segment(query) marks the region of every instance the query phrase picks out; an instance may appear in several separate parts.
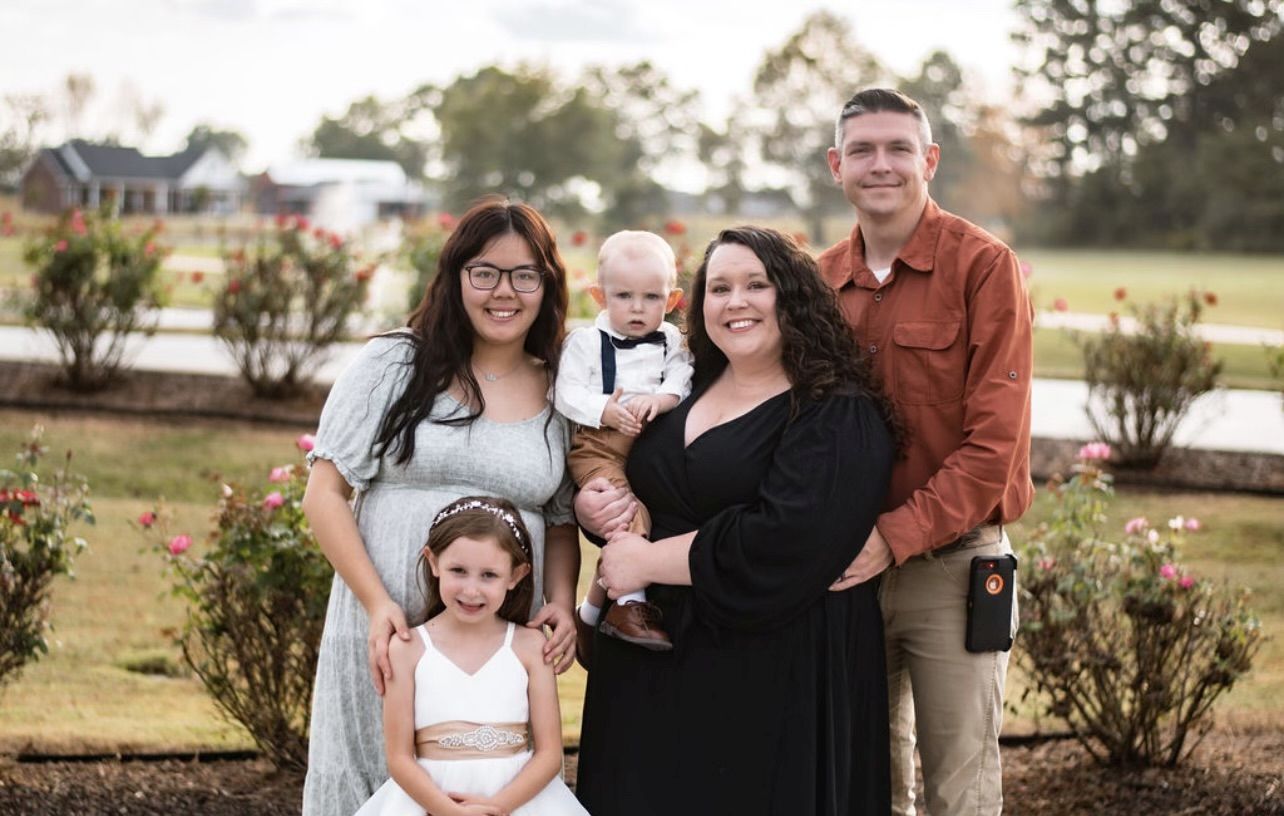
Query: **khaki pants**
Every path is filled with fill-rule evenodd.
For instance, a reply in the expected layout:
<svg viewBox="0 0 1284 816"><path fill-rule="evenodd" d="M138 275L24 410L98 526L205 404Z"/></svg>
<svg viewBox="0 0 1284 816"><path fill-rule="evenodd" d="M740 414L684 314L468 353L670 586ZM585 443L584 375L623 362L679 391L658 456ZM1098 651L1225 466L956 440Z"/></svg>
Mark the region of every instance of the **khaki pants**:
<svg viewBox="0 0 1284 816"><path fill-rule="evenodd" d="M614 429L605 427L599 428L579 427L575 432L567 459L567 465L577 486L581 487L593 478L600 476L605 478L617 487L629 487L625 473L625 465L634 439ZM650 536L651 522L649 513L639 501L629 531L644 536Z"/></svg>
<svg viewBox="0 0 1284 816"><path fill-rule="evenodd" d="M1002 786L998 738L1001 727L1004 686L1009 652L972 653L965 650L966 606L971 558L980 555L998 555L1012 552L1008 538L998 527L990 527L969 546L941 555L918 556L886 572L881 580L880 597L885 626L890 703L893 813L903 816L916 814L914 795L914 751L916 742L922 760L926 809L931 816L981 815L998 814L1002 811ZM1014 599L1012 625L1015 633L1017 612Z"/></svg>

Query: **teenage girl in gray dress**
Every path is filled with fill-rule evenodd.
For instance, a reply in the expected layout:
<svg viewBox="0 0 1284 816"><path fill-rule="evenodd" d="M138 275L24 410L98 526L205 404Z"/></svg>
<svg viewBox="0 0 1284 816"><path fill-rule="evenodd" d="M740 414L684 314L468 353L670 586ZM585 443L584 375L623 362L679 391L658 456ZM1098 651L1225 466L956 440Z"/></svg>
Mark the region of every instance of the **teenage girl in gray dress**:
<svg viewBox="0 0 1284 816"><path fill-rule="evenodd" d="M476 204L461 220L443 248L436 277L403 330L372 339L334 385L322 414L303 506L318 541L336 571L323 634L312 709L308 772L304 792L304 816L350 816L386 778L379 699L391 670L387 655L391 637L410 638L410 625L423 621L414 566L434 514L457 498L474 493L504 497L517 506L532 534L535 599L530 626L550 628L544 656L561 673L574 659L573 597L579 566L578 541L569 505L571 486L563 470L569 429L549 405L567 305L565 268L546 221L530 206L493 199Z"/></svg>

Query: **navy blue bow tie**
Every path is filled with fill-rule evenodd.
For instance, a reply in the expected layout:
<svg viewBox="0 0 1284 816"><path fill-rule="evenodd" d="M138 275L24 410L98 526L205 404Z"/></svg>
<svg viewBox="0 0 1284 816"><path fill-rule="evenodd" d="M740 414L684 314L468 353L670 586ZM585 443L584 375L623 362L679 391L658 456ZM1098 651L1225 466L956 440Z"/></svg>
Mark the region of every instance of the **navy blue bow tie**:
<svg viewBox="0 0 1284 816"><path fill-rule="evenodd" d="M662 331L657 330L640 337L632 338L631 337L621 338L610 336L611 344L618 349L632 349L644 344L665 344L665 336Z"/></svg>

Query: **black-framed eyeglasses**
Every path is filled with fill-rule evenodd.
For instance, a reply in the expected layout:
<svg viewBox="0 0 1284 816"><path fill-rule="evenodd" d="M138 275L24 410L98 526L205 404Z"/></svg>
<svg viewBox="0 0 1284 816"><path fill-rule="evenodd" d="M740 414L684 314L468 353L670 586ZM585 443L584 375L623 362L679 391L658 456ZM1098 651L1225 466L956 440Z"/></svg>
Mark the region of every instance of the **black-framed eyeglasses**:
<svg viewBox="0 0 1284 816"><path fill-rule="evenodd" d="M491 290L497 287L503 274L507 274L513 290L520 293L533 293L541 287L544 274L542 269L529 265L521 265L508 269L500 268L488 263L472 263L464 266L470 283L477 290Z"/></svg>

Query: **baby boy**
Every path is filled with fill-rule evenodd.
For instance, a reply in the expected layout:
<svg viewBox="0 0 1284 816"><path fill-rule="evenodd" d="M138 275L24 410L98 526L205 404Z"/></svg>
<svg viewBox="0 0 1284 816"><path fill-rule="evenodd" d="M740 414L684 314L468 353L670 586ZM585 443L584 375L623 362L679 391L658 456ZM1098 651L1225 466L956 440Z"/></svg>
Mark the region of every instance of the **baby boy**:
<svg viewBox="0 0 1284 816"><path fill-rule="evenodd" d="M652 232L625 230L610 236L601 246L598 262L598 282L589 292L602 309L593 326L577 329L565 339L555 390L556 408L578 426L567 461L572 475L579 487L598 475L607 478L613 485L627 487L624 468L632 442L647 422L677 406L689 393L693 366L678 329L663 319L681 300L682 290L677 288L675 255L666 241ZM659 625L658 610L646 600L645 590L620 597L601 621L602 633L654 650L671 650L671 641ZM577 615L590 628L596 625L607 596L595 579ZM629 531L645 536L650 534L650 514L639 504Z"/></svg>

